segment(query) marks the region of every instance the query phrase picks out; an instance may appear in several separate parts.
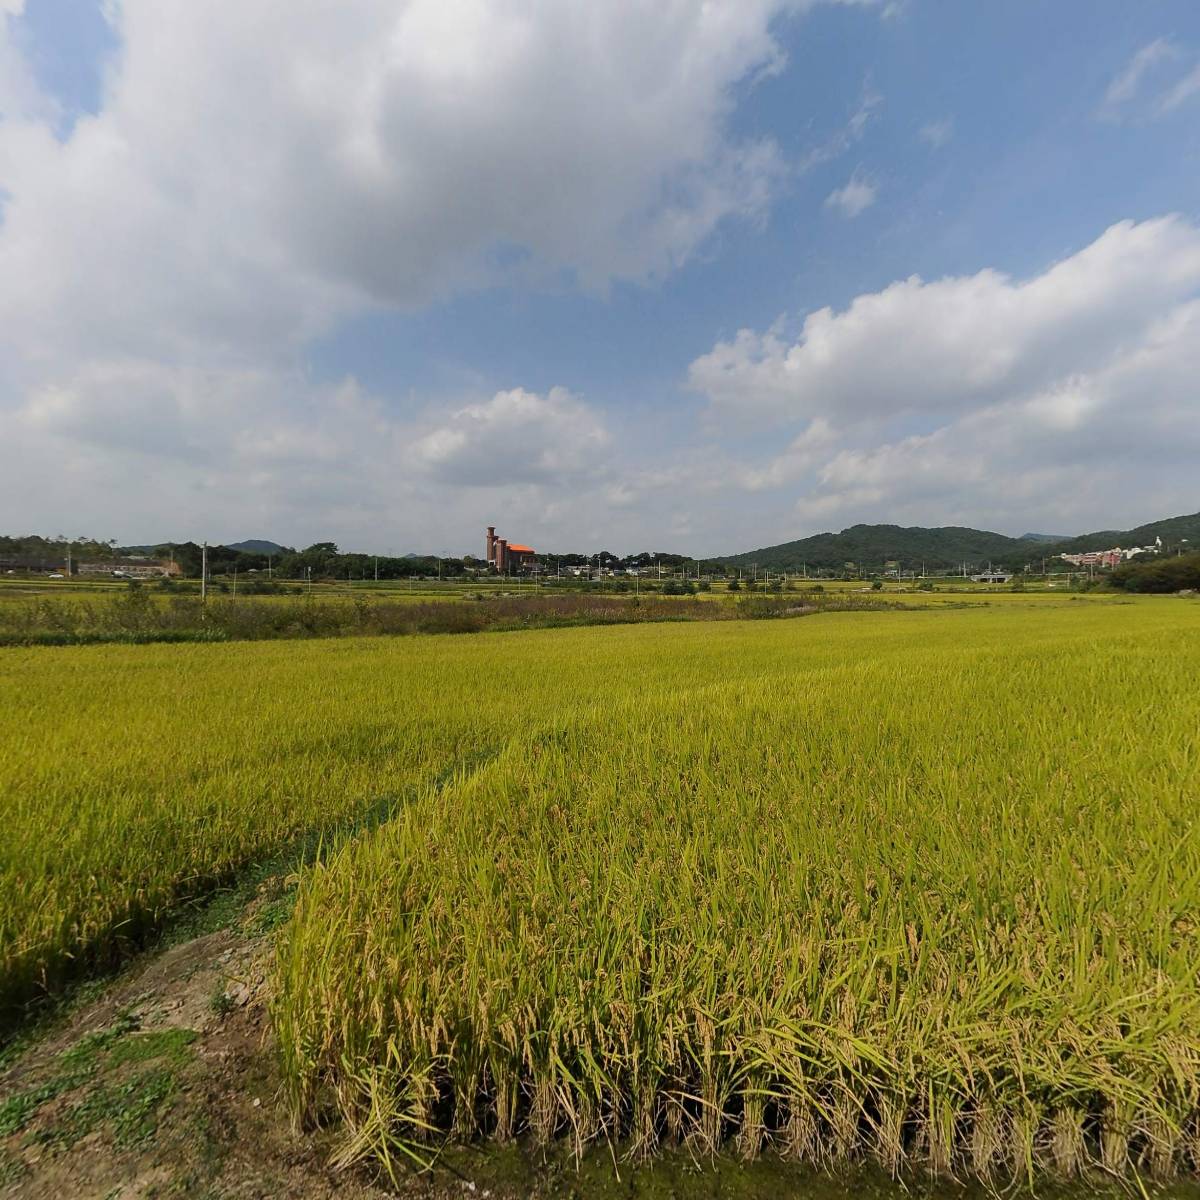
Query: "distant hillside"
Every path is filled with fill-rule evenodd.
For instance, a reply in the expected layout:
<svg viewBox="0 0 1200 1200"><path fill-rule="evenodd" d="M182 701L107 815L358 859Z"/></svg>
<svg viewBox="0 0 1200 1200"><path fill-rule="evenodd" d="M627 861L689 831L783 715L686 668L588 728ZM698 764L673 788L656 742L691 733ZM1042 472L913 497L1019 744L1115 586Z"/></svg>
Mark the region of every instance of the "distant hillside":
<svg viewBox="0 0 1200 1200"><path fill-rule="evenodd" d="M731 566L784 570L812 568L837 570L852 561L860 571L882 570L886 562L898 561L907 569L947 570L965 563L975 566L990 563L1012 569L1059 554L1113 547L1152 544L1157 536L1170 546L1185 542L1200 547L1200 513L1166 519L1123 531L1105 530L1055 541L1018 537L964 527L903 527L895 525L855 525L836 533L827 533L718 559Z"/></svg>
<svg viewBox="0 0 1200 1200"><path fill-rule="evenodd" d="M1125 531L1102 531L1068 539L1053 546L1056 553L1078 553L1089 549L1104 548L1115 545L1127 546L1152 544L1156 537L1161 537L1164 544L1175 546L1185 543L1193 547L1200 546L1200 512L1156 521Z"/></svg>
<svg viewBox="0 0 1200 1200"><path fill-rule="evenodd" d="M1042 543L1055 543L1069 540L1074 535L1026 532L1021 535L1019 539L1023 541L1032 541Z"/></svg>
<svg viewBox="0 0 1200 1200"><path fill-rule="evenodd" d="M926 528L859 524L837 533L826 533L721 559L727 565L781 570L796 570L805 565L811 568L840 569L848 562L853 562L861 570L879 570L889 561L898 561L908 567L924 562L928 569L952 568L966 561L994 560L1000 562L1019 547L1022 553L1028 554L1032 544L1000 534L963 527Z"/></svg>
<svg viewBox="0 0 1200 1200"><path fill-rule="evenodd" d="M228 548L240 552L258 554L268 554L272 555L282 552L285 548L279 544L266 540L249 539L244 541L229 544Z"/></svg>

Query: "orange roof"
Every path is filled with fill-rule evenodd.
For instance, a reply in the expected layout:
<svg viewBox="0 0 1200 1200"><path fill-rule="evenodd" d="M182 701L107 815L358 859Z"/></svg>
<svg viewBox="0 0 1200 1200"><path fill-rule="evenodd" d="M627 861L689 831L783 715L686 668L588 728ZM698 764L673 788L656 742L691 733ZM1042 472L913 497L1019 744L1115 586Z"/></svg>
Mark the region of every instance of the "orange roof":
<svg viewBox="0 0 1200 1200"><path fill-rule="evenodd" d="M531 547L513 543L509 543L507 548L509 552L524 553L536 553Z"/></svg>

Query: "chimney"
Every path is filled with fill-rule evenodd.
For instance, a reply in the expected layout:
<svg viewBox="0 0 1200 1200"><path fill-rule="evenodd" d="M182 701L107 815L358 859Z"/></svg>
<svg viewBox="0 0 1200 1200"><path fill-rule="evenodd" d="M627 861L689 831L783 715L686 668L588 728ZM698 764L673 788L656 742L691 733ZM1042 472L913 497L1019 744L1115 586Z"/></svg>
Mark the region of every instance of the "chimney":
<svg viewBox="0 0 1200 1200"><path fill-rule="evenodd" d="M495 527L487 526L486 543L486 561L490 564L494 562L495 544Z"/></svg>

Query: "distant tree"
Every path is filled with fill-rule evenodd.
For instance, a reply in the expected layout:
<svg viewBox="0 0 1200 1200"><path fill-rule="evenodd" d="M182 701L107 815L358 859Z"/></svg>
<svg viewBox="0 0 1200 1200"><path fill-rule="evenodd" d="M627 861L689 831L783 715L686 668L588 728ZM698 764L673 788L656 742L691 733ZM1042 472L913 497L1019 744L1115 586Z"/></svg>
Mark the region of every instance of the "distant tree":
<svg viewBox="0 0 1200 1200"><path fill-rule="evenodd" d="M1112 585L1131 592L1166 593L1200 588L1200 552L1170 557L1159 556L1147 561L1128 562L1114 569L1111 576Z"/></svg>

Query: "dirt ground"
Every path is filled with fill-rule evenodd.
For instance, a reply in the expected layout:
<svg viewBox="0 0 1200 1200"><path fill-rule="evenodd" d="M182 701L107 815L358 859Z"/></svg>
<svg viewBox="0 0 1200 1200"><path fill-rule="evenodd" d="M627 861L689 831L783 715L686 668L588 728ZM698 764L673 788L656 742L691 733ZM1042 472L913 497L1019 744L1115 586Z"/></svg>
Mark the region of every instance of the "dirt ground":
<svg viewBox="0 0 1200 1200"><path fill-rule="evenodd" d="M271 938L257 923L262 901L251 905L238 922L145 957L16 1058L0 1076L0 1195L18 1198L76 1197L103 1200L184 1196L200 1200L251 1197L344 1197L351 1200L392 1194L366 1180L331 1172L325 1164L330 1148L324 1138L292 1132L283 1107L266 1009L266 980Z"/></svg>

